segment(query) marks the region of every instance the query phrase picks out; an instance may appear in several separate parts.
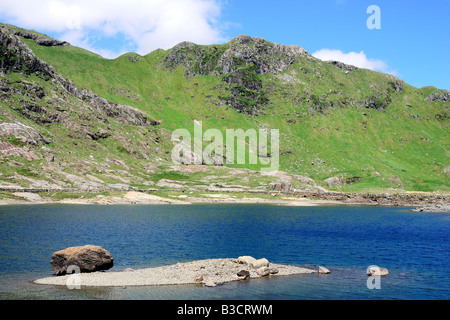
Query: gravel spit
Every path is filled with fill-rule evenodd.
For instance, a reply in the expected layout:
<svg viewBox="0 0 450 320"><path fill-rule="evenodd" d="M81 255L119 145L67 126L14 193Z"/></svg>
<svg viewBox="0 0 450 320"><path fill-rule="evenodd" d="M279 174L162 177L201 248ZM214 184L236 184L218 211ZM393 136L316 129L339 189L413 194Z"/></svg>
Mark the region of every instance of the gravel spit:
<svg viewBox="0 0 450 320"><path fill-rule="evenodd" d="M288 275L318 273L317 269L311 269L300 267L270 263L269 270L269 275L261 275L268 272L261 273L251 266L246 264L239 263L237 259L228 258L226 259L216 259L200 260L184 263L178 263L173 265L133 270L128 268L120 272L102 272L86 273L49 277L35 280L33 283L51 285L64 285L77 283L84 287L102 287L147 286L174 285L183 284L202 284L206 286L214 286L233 281L237 281L246 279L259 278L265 276L284 276ZM245 270L250 273L250 277L241 277L237 275L241 270Z"/></svg>

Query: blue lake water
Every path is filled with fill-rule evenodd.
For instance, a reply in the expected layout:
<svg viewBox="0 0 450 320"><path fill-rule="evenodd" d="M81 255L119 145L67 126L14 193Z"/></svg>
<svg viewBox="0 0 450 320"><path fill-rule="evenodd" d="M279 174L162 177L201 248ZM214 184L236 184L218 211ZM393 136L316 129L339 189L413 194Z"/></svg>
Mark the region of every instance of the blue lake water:
<svg viewBox="0 0 450 320"><path fill-rule="evenodd" d="M0 299L251 299L284 299L450 299L450 281L448 275L449 255L450 213L423 213L411 212L406 208L346 206L292 207L265 205L110 206L54 205L31 205L27 206L0 206ZM309 266L323 265L332 272L327 275L301 275L256 279L244 282L234 282L212 288L193 285L184 285L153 287L95 288L70 289L63 287L32 284L32 280L53 275L50 263L52 253L67 247L87 244L101 245L113 255L115 266L109 271L120 271L128 267L139 268L158 266L201 259L222 258L236 258L242 255L250 255L256 258L265 258L275 263ZM368 290L366 270L371 264L387 268L391 275L381 278L381 289Z"/></svg>

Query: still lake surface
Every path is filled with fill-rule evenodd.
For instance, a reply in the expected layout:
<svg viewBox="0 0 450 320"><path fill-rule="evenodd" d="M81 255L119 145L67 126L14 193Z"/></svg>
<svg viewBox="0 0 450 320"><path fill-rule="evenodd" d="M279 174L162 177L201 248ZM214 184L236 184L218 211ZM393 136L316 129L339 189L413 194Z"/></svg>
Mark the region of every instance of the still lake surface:
<svg viewBox="0 0 450 320"><path fill-rule="evenodd" d="M227 299L283 299L450 299L449 259L450 213L416 213L404 208L345 206L292 207L266 205L228 205L156 205L130 206L42 205L0 206L0 299ZM323 265L332 272L327 275L301 275L265 278L242 282L234 282L212 288L193 285L183 285L152 287L94 288L70 289L63 287L33 284L32 280L53 275L50 265L51 254L64 248L87 244L101 245L113 255L115 266L109 271L120 271L126 268L143 268L211 258L236 258L242 255L250 255L256 258L265 258L275 263L309 266ZM388 268L390 275L381 279L381 289L368 289L366 269L372 265Z"/></svg>

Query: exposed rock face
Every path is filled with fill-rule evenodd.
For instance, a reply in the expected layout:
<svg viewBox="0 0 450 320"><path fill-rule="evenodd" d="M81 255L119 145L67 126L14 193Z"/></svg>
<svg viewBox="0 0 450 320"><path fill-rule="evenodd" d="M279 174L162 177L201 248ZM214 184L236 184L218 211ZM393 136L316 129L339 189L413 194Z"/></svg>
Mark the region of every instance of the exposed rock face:
<svg viewBox="0 0 450 320"><path fill-rule="evenodd" d="M0 153L6 156L23 157L30 161L36 160L40 158L28 147L26 146L21 147L7 142L0 141Z"/></svg>
<svg viewBox="0 0 450 320"><path fill-rule="evenodd" d="M53 39L38 38L36 41L37 44L45 46L67 46L71 44L65 41L60 41Z"/></svg>
<svg viewBox="0 0 450 320"><path fill-rule="evenodd" d="M33 52L28 47L18 36L13 35L9 29L3 26L0 26L0 56L4 57L0 61L0 69L7 71L13 70L14 71L24 72L27 74L35 73L42 78L53 77L56 73L55 69L35 56Z"/></svg>
<svg viewBox="0 0 450 320"><path fill-rule="evenodd" d="M331 60L332 61L326 61L328 62L333 65L334 65L339 68L348 70L349 71L357 70L358 68L358 67L351 65L349 65L339 61L335 61Z"/></svg>
<svg viewBox="0 0 450 320"><path fill-rule="evenodd" d="M412 210L412 211L419 212L443 212L450 213L450 203L444 203L440 204L437 204L429 206L420 207Z"/></svg>
<svg viewBox="0 0 450 320"><path fill-rule="evenodd" d="M49 37L43 37L33 33L27 32L18 31L14 34L28 39L36 40L35 41L36 43L40 45L47 46L66 46L70 45L70 43L66 41L61 41L53 39Z"/></svg>
<svg viewBox="0 0 450 320"><path fill-rule="evenodd" d="M113 259L110 253L100 246L88 245L78 247L70 247L53 253L51 261L51 266L57 275L65 275L68 267L74 265L79 267L82 273L88 272L92 272L110 269L113 265Z"/></svg>
<svg viewBox="0 0 450 320"><path fill-rule="evenodd" d="M271 43L261 38L252 38L246 35L241 35L231 40L230 46L218 61L217 68L221 74L227 74L235 71L238 66L253 64L256 66L255 72L259 74L264 74L268 73L275 74L282 72L295 62L297 58L302 56L311 57L307 51L298 46L291 45L289 46Z"/></svg>
<svg viewBox="0 0 450 320"><path fill-rule="evenodd" d="M440 90L440 92L438 92L431 94L428 96L427 96L425 100L430 101L436 101L436 100L444 102L445 101L450 101L450 91L444 90Z"/></svg>
<svg viewBox="0 0 450 320"><path fill-rule="evenodd" d="M89 90L78 88L75 84L58 73L55 68L46 62L38 58L28 46L24 38L33 40L40 45L68 45L68 43L62 42L31 32L20 32L9 26L0 24L0 100L5 102L2 106L2 123L0 127L0 156L12 156L23 157L31 161L41 159L46 159L57 166L66 167L67 163L55 160L56 152L51 151L60 143L71 141L76 145L108 139L116 141L124 151L141 158L149 159L149 147L145 141L132 141L127 137L128 133L116 130L121 124L139 127L149 127L159 125L160 121L154 121L144 112L130 106L112 103ZM11 80L10 74L18 74L17 80ZM48 145L47 151L43 151L43 144ZM146 130L139 132L143 135L148 134Z"/></svg>
<svg viewBox="0 0 450 320"><path fill-rule="evenodd" d="M324 180L327 184L329 188L330 188L336 185L342 185L343 183L342 179L338 177L331 177Z"/></svg>
<svg viewBox="0 0 450 320"><path fill-rule="evenodd" d="M308 52L299 46L292 45L288 46L272 43L260 38L252 38L246 35L241 35L231 40L227 45L209 48L205 48L190 42L183 42L175 46L168 55L165 62L166 66L175 67L179 65L187 67L186 74L192 76L203 74L228 74L234 72L239 67L252 65L256 66L255 72L259 74L264 74L269 73L276 74L282 72L295 62L298 58L303 56L313 58Z"/></svg>
<svg viewBox="0 0 450 320"><path fill-rule="evenodd" d="M226 75L222 80L228 84L230 94L222 99L224 103L240 112L250 115L255 115L261 113L261 109L265 107L269 102L258 75L265 74L279 74L287 69L301 57L313 58L307 51L300 47L292 45L288 46L272 43L260 38L252 38L246 35L242 35L232 39L228 44L206 48L190 42L183 42L174 47L165 60L165 65L171 69L181 65L186 67L185 74L189 77L208 74L221 75Z"/></svg>
<svg viewBox="0 0 450 320"><path fill-rule="evenodd" d="M288 192L292 189L292 185L289 183L273 183L270 185L270 189L274 191L284 192Z"/></svg>
<svg viewBox="0 0 450 320"><path fill-rule="evenodd" d="M4 58L0 60L0 70L6 72L13 71L22 72L26 74L34 74L46 80L51 80L59 84L69 93L89 104L91 108L95 108L97 112L112 118L124 124L140 126L150 126L158 125L159 122L150 120L143 112L132 107L113 103L109 103L106 99L100 97L91 91L85 89L80 91L76 85L62 77L53 67L38 58L19 37L20 36L34 40L39 44L48 46L61 45L68 45L68 43L59 41L49 38L43 38L31 33L18 32L14 33L5 26L0 26L0 55ZM27 104L21 111L25 116L39 123L43 121L39 115L46 114L45 123L64 123L65 116L63 115L63 111L59 113L53 113L46 109L38 106ZM95 136L95 132L92 136L94 141L103 137L105 135ZM28 92L32 89L37 90L40 88L25 88ZM41 96L47 94L42 90Z"/></svg>
<svg viewBox="0 0 450 320"><path fill-rule="evenodd" d="M30 127L20 123L0 123L0 136L7 138L7 137L12 136L17 139L21 140L21 142L32 145L37 146L40 144L48 144L49 140L45 138L39 133L34 129Z"/></svg>

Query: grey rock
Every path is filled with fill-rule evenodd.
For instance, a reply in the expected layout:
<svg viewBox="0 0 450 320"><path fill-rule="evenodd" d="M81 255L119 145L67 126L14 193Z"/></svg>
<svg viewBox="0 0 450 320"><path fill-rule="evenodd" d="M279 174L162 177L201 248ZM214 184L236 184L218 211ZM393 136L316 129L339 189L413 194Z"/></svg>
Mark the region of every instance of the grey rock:
<svg viewBox="0 0 450 320"><path fill-rule="evenodd" d="M211 280L206 281L204 284L206 287L216 287L217 285L217 283Z"/></svg>
<svg viewBox="0 0 450 320"><path fill-rule="evenodd" d="M332 61L326 61L329 63L339 68L344 69L350 71L357 70L358 68L358 67L351 65L349 65L339 61L335 61L331 60Z"/></svg>
<svg viewBox="0 0 450 320"><path fill-rule="evenodd" d="M250 256L240 256L237 261L241 264L245 264L251 266L256 260L256 259Z"/></svg>
<svg viewBox="0 0 450 320"><path fill-rule="evenodd" d="M329 274L330 272L328 269L322 266L319 266L318 269L318 273L321 274Z"/></svg>
<svg viewBox="0 0 450 320"><path fill-rule="evenodd" d="M269 273L272 274L278 274L279 272L280 271L276 268L269 268Z"/></svg>
<svg viewBox="0 0 450 320"><path fill-rule="evenodd" d="M238 272L237 275L240 279L241 280L245 280L249 278L250 276L250 272L246 270L242 270Z"/></svg>
<svg viewBox="0 0 450 320"><path fill-rule="evenodd" d="M450 101L450 91L444 90L440 90L440 91L433 93L429 95L424 99L427 101L442 101L440 102Z"/></svg>
<svg viewBox="0 0 450 320"><path fill-rule="evenodd" d="M324 180L327 184L329 188L330 188L337 185L342 185L343 183L342 179L339 177L331 177Z"/></svg>
<svg viewBox="0 0 450 320"><path fill-rule="evenodd" d="M261 267L257 269L256 272L259 276L268 276L270 273L270 269L267 267Z"/></svg>
<svg viewBox="0 0 450 320"><path fill-rule="evenodd" d="M450 213L450 204L448 203L444 203L440 204L438 203L433 205L421 207L413 209L412 210L412 211L417 212L434 212L438 213L439 212L446 213Z"/></svg>
<svg viewBox="0 0 450 320"><path fill-rule="evenodd" d="M66 46L70 45L70 43L66 41L61 41L49 38L39 38L35 40L38 45L47 46Z"/></svg>
<svg viewBox="0 0 450 320"><path fill-rule="evenodd" d="M269 261L267 259L264 258L256 260L251 263L251 266L256 269L263 267L268 267L269 265Z"/></svg>
<svg viewBox="0 0 450 320"><path fill-rule="evenodd" d="M0 123L0 136L7 138L11 135L25 143L32 145L37 146L41 144L46 144L51 143L49 139L45 138L33 128L17 122L18 123Z"/></svg>
<svg viewBox="0 0 450 320"><path fill-rule="evenodd" d="M367 272L369 276L387 276L389 273L387 269L385 268L378 267L374 266L368 268Z"/></svg>

